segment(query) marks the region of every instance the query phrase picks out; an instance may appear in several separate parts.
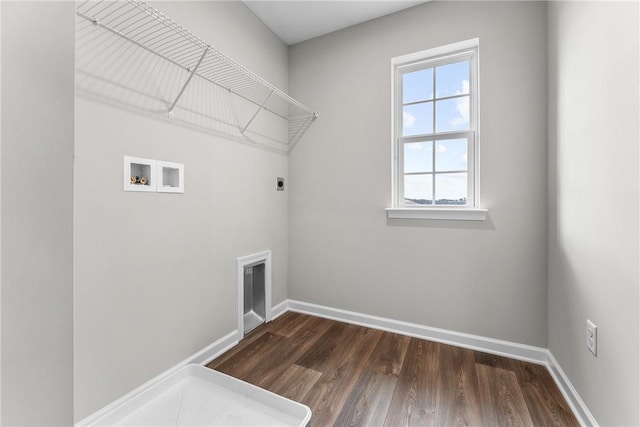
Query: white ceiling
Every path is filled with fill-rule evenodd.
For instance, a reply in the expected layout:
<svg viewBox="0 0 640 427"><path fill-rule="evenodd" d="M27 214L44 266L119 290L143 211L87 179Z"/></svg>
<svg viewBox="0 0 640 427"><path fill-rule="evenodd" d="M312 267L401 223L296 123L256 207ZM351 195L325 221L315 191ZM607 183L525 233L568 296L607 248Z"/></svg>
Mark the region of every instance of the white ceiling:
<svg viewBox="0 0 640 427"><path fill-rule="evenodd" d="M293 44L386 15L423 3L429 0L412 1L398 0L369 0L349 1L327 0L290 0L286 1L262 0L242 0L246 5L287 45Z"/></svg>

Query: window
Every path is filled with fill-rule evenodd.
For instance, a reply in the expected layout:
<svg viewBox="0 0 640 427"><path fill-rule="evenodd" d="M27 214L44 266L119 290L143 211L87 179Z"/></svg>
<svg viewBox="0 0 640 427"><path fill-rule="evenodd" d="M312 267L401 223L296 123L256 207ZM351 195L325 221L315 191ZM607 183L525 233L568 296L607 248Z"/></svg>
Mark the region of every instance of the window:
<svg viewBox="0 0 640 427"><path fill-rule="evenodd" d="M450 216L462 219L484 219L485 210L479 209L478 174L478 40L474 39L393 59L394 159L394 196L392 212L416 210L438 210L439 215L446 211L482 211L482 218L468 218L458 212Z"/></svg>

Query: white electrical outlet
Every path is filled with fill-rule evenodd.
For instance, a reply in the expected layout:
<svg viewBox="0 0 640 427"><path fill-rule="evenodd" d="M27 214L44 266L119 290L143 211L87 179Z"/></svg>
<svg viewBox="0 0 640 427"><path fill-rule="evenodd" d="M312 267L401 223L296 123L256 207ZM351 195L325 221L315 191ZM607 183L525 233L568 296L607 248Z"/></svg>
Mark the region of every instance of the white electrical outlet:
<svg viewBox="0 0 640 427"><path fill-rule="evenodd" d="M597 357L597 327L594 323L587 319L586 336L586 344L588 349Z"/></svg>

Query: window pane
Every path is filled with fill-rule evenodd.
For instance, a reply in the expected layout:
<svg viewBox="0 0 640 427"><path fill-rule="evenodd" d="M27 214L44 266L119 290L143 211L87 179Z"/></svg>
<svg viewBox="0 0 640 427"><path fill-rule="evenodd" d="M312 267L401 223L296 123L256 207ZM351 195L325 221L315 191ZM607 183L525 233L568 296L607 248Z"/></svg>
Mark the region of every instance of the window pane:
<svg viewBox="0 0 640 427"><path fill-rule="evenodd" d="M443 205L465 205L467 202L467 173L456 173L454 174L440 174L436 175L436 181L435 185L436 193L436 204Z"/></svg>
<svg viewBox="0 0 640 427"><path fill-rule="evenodd" d="M419 101L425 101L433 98L433 68L426 69L403 74L403 104Z"/></svg>
<svg viewBox="0 0 640 427"><path fill-rule="evenodd" d="M433 172L433 153L432 151L433 147L433 142L429 141L424 142L410 143L404 143L404 173L425 172Z"/></svg>
<svg viewBox="0 0 640 427"><path fill-rule="evenodd" d="M442 140L436 142L436 150L435 154L436 158L436 171L467 171L467 139L453 139L451 140Z"/></svg>
<svg viewBox="0 0 640 427"><path fill-rule="evenodd" d="M469 96L462 96L464 97L454 98L436 102L436 132L443 132L464 130L468 130L470 125L469 118Z"/></svg>
<svg viewBox="0 0 640 427"><path fill-rule="evenodd" d="M441 66L436 68L436 98L465 94L469 94L469 73L470 65L469 61L463 61Z"/></svg>
<svg viewBox="0 0 640 427"><path fill-rule="evenodd" d="M410 205L421 205L432 204L432 184L433 175L404 175L404 196L405 204Z"/></svg>
<svg viewBox="0 0 640 427"><path fill-rule="evenodd" d="M422 134L428 134L433 133L433 102L428 102L426 103L414 104L403 107L403 135L406 136Z"/></svg>

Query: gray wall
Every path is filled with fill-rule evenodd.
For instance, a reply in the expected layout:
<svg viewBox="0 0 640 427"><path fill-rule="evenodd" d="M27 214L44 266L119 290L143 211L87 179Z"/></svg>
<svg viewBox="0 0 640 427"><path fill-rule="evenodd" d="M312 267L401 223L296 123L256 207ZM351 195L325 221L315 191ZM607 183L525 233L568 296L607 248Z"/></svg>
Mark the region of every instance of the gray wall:
<svg viewBox="0 0 640 427"><path fill-rule="evenodd" d="M289 242L289 297L294 299L451 330L546 347L546 268L547 225L546 220L546 4L542 2L432 2L293 46L289 53L290 93L320 111L320 117L290 155ZM384 208L391 204L391 57L476 37L480 38L481 183L482 205L490 210L486 222L428 221L387 223Z"/></svg>
<svg viewBox="0 0 640 427"><path fill-rule="evenodd" d="M148 115L78 95L76 107L74 267L75 413L76 422L236 329L236 258L268 249L273 250L273 305L287 298L287 192L275 192L276 176L287 176L287 157L251 147L201 131L183 127L165 119L167 110ZM287 48L240 2L158 2L155 6L182 25L273 84L285 90L287 82ZM172 194L122 192L122 159L124 155L185 163L185 194ZM149 73L150 84L161 88L165 82Z"/></svg>
<svg viewBox="0 0 640 427"><path fill-rule="evenodd" d="M638 184L638 4L550 3L524 2L434 2L291 47L289 57L291 94L323 114L288 158L82 96L74 97L73 2L0 2L1 125L0 270L1 421L2 425L70 425L236 328L235 257L273 249L273 303L289 298L544 347L548 345L601 425L639 425ZM490 209L487 222L387 222L383 211L390 201L390 57L474 37L481 39L481 177L483 206ZM158 2L158 8L282 89L287 89L287 48L241 4L228 2ZM123 193L121 179L122 155L133 155L185 163L187 191L182 195ZM599 355L595 359L584 347L584 324L587 317L599 326ZM547 16L549 20L549 153L547 149ZM288 176L289 193L273 192L274 176ZM549 231L547 236L547 153L549 164Z"/></svg>
<svg viewBox="0 0 640 427"><path fill-rule="evenodd" d="M639 228L638 170L639 111L639 11L637 2L551 2L549 8L549 187L551 201L549 210L549 347L600 425L640 425L639 408L639 284L638 263ZM585 346L586 318L598 325L598 358L594 357Z"/></svg>
<svg viewBox="0 0 640 427"><path fill-rule="evenodd" d="M2 184L1 209L2 356L2 425L70 425L73 421L72 269L74 62L74 2L5 2L0 4L2 11L2 79L1 180Z"/></svg>

